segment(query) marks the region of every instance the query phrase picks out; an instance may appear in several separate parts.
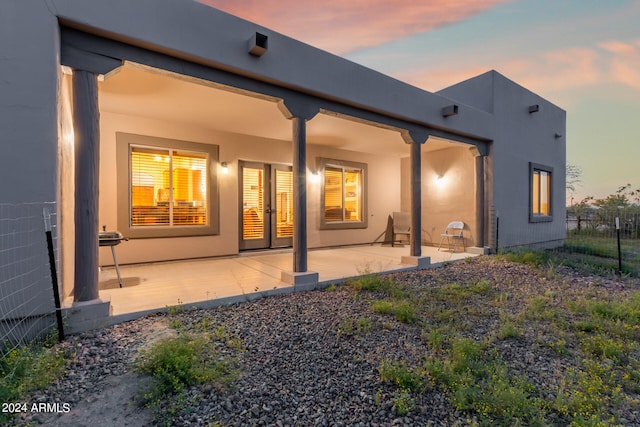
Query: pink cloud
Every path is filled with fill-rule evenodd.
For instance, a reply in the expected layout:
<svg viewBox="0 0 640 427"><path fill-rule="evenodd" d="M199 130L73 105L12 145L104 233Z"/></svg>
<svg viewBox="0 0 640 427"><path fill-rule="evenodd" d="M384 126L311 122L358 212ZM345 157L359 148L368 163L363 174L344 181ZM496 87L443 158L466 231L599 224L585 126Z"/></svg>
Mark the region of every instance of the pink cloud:
<svg viewBox="0 0 640 427"><path fill-rule="evenodd" d="M619 55L633 55L636 51L635 45L613 40L599 43L598 46L603 49L611 53Z"/></svg>
<svg viewBox="0 0 640 427"><path fill-rule="evenodd" d="M624 43L617 41L609 41L598 45L609 55L604 55L609 67L608 69L612 80L636 89L640 89L640 39L634 44L628 43Z"/></svg>
<svg viewBox="0 0 640 427"><path fill-rule="evenodd" d="M464 66L457 62L444 64L442 67L428 70L413 69L396 76L402 80L431 91L440 89L481 74L489 70L494 69L509 78L533 91L543 94L597 83L603 77L599 66L598 53L594 50L583 48L571 48L562 50L543 52L525 57L510 58L499 60L495 56L490 56L485 63L479 62L471 66Z"/></svg>
<svg viewBox="0 0 640 427"><path fill-rule="evenodd" d="M452 0L448 1L384 0L326 0L322 2L308 2L297 0L197 0L204 3L285 34L334 53L343 54L362 48L376 45L426 31L467 18L508 0Z"/></svg>

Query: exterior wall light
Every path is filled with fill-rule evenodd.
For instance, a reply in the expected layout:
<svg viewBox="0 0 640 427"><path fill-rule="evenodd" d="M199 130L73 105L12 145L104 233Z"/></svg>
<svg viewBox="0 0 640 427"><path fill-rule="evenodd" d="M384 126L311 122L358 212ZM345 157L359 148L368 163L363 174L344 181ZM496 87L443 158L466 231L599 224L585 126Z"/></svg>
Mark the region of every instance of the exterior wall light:
<svg viewBox="0 0 640 427"><path fill-rule="evenodd" d="M268 48L268 36L257 32L248 40L248 53L254 56L259 57L265 54Z"/></svg>
<svg viewBox="0 0 640 427"><path fill-rule="evenodd" d="M229 171L228 164L227 162L221 162L220 164L221 168L221 172L224 174L228 174Z"/></svg>
<svg viewBox="0 0 640 427"><path fill-rule="evenodd" d="M537 104L535 104L530 106L529 105L528 112L531 114L539 111L539 105Z"/></svg>
<svg viewBox="0 0 640 427"><path fill-rule="evenodd" d="M321 179L320 178L320 174L317 172L310 172L308 176L308 178L309 182L315 184L320 183Z"/></svg>
<svg viewBox="0 0 640 427"><path fill-rule="evenodd" d="M453 105L447 106L442 109L442 116L444 117L448 117L453 116L458 114L458 105L454 104Z"/></svg>

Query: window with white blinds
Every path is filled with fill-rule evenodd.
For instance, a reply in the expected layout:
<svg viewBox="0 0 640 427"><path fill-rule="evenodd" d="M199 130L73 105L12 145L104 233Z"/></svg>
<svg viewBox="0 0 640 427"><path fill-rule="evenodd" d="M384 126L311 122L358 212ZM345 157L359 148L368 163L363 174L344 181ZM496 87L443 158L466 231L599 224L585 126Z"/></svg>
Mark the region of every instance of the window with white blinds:
<svg viewBox="0 0 640 427"><path fill-rule="evenodd" d="M206 181L208 160L206 153L202 153L160 148L131 146L130 154L131 158L131 226L195 226L207 224L208 219L207 210L207 194Z"/></svg>
<svg viewBox="0 0 640 427"><path fill-rule="evenodd" d="M366 227L365 200L366 191L365 186L366 164L344 161L339 161L328 159L321 159L324 176L322 195L322 222L323 228L359 228Z"/></svg>
<svg viewBox="0 0 640 427"><path fill-rule="evenodd" d="M128 237L163 237L217 234L218 229L217 194L217 179L216 170L211 167L218 164L218 146L214 145L121 133L116 133L117 177L118 199L117 205L119 230Z"/></svg>

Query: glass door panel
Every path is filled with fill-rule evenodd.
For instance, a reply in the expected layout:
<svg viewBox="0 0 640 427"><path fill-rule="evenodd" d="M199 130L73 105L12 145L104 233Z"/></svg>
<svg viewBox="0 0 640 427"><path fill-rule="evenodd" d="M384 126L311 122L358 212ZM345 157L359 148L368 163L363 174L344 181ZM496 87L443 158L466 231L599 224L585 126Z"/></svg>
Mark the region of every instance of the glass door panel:
<svg viewBox="0 0 640 427"><path fill-rule="evenodd" d="M277 203L276 222L276 236L277 238L293 236L293 186L292 171L275 170L276 180L276 199Z"/></svg>
<svg viewBox="0 0 640 427"><path fill-rule="evenodd" d="M243 168L243 239L260 239L264 238L264 173L263 169L248 168Z"/></svg>
<svg viewBox="0 0 640 427"><path fill-rule="evenodd" d="M264 164L255 162L241 162L239 163L240 183L240 209L241 213L240 224L240 250L257 249L264 249L274 247L287 247L292 245L293 227L293 180L292 171L290 166Z"/></svg>
<svg viewBox="0 0 640 427"><path fill-rule="evenodd" d="M273 233L271 245L273 247L292 246L293 226L293 177L291 167L278 165L272 165L272 180L273 186L272 199L274 202L272 210Z"/></svg>
<svg viewBox="0 0 640 427"><path fill-rule="evenodd" d="M270 209L269 204L268 179L267 166L259 163L240 162L241 219L240 222L240 249L256 249L269 247L270 241L270 222L268 217Z"/></svg>

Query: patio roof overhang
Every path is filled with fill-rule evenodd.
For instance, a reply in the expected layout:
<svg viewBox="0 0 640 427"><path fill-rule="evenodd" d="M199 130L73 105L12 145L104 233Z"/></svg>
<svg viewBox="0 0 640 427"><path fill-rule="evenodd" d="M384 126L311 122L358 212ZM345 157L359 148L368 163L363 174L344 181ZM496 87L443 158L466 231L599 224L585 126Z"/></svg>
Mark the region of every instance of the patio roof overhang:
<svg viewBox="0 0 640 427"><path fill-rule="evenodd" d="M229 102L240 102L240 97L232 95L246 95L243 106L248 107L251 102L248 98L256 99L249 110L258 108L259 103L263 107L282 100L294 100L298 102L316 106L320 111L356 122L371 124L379 128L401 131L405 140L413 135L429 135L473 145L485 156L488 151L489 137L469 134L464 129L448 128L413 119L398 113L380 110L374 106L360 104L322 94L305 92L263 80L203 65L117 41L63 26L61 30L61 65L76 66L82 64L103 62L109 67L113 67L114 61L145 66L167 76L172 75L183 80L197 81L201 85L206 85L213 89L228 92L225 100ZM271 129L265 129L266 120L262 120L263 124L260 129L258 123L252 122L253 132L262 136L271 136L277 139L290 139L289 128L286 120L269 120ZM492 115L474 110L470 114L484 117L473 117L470 121L490 121ZM222 130L233 122L226 120L224 114L219 114L218 129ZM318 136L317 141L322 139L321 131L314 135L314 131L311 127L308 141L314 144L314 136ZM342 134L349 133L349 126L345 125L337 128ZM251 116L255 117L271 117L262 110ZM209 112L206 123L215 123L214 115ZM378 147L369 147L364 151L375 152ZM246 132L248 122L244 121L243 128ZM437 144L433 144L433 149L443 148ZM134 78L126 69L126 77ZM407 155L406 149L400 148L399 150ZM164 80L160 85L165 85L170 80ZM129 82L130 86L141 82ZM427 138L419 137L421 143ZM173 118L178 110L173 109ZM155 78L157 84L161 76ZM141 87L151 87L147 83ZM120 78L121 82L127 78Z"/></svg>

